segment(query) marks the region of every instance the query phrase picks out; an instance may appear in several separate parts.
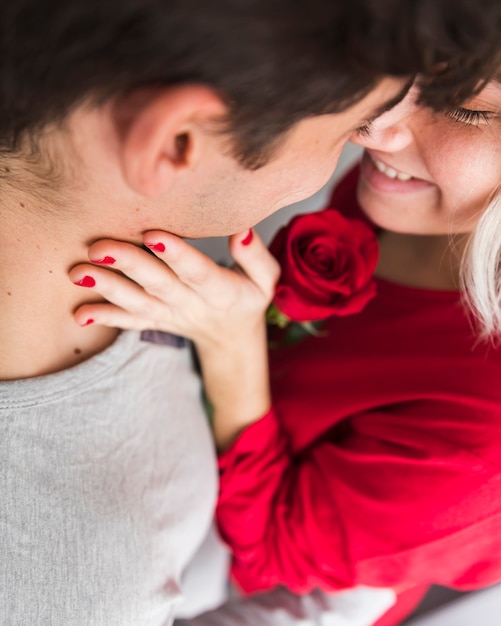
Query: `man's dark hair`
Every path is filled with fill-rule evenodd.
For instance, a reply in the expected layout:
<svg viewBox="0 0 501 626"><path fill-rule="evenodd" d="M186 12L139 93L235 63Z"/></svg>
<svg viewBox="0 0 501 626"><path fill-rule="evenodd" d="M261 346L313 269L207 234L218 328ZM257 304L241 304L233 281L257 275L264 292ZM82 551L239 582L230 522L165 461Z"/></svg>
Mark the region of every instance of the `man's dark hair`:
<svg viewBox="0 0 501 626"><path fill-rule="evenodd" d="M220 93L230 109L226 128L233 133L235 153L247 166L258 166L268 147L299 119L312 115L341 111L367 94L383 76L423 75L423 100L437 109L468 97L481 79L489 76L498 64L501 26L501 0L11 0L0 4L0 149L14 153L27 135L33 139L46 124L61 122L74 107L87 100L100 103L140 87L195 83L207 84Z"/></svg>

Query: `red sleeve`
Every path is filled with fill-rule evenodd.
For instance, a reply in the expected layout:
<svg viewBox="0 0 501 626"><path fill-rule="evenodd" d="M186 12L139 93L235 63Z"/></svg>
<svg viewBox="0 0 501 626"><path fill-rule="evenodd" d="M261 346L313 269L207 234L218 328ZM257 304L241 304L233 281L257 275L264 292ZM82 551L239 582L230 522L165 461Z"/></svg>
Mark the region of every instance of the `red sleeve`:
<svg viewBox="0 0 501 626"><path fill-rule="evenodd" d="M255 592L283 584L293 591L302 593L315 588L338 589L359 584L396 587L403 585L436 583L464 588L483 586L501 579L501 518L496 507L501 480L497 467L429 431L408 430L392 414L358 415L297 456L291 454L287 439L273 410L244 432L233 446L220 457L221 490L217 513L221 533L234 552L233 577L244 591Z"/></svg>

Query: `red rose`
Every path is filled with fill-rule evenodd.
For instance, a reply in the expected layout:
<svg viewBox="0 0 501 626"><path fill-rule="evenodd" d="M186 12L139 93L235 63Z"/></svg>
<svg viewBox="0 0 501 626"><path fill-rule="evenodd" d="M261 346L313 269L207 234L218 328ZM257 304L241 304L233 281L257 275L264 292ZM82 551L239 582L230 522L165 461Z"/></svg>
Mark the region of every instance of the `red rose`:
<svg viewBox="0 0 501 626"><path fill-rule="evenodd" d="M358 220L348 220L333 208L317 212L295 216L286 227L280 229L269 247L281 267L281 273L273 303L278 310L293 321L315 321L334 315L347 315L359 312L375 294L373 275L378 258L378 247L375 235L369 226Z"/></svg>

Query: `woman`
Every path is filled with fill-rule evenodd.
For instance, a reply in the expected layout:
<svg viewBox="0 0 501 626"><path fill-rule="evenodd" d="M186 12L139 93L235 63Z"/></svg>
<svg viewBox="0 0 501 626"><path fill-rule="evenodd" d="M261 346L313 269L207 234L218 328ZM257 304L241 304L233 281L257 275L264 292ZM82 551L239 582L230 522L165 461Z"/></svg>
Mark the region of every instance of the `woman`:
<svg viewBox="0 0 501 626"><path fill-rule="evenodd" d="M501 179L501 82L495 79L460 108L438 113L416 107L413 95L352 138L366 149L360 165L335 191L330 205L348 217L367 220L377 235L380 255L376 271L377 295L359 315L328 318L321 335L269 353L272 376L268 376L264 314L278 276L278 265L252 231L231 237L231 251L240 268L235 271L220 268L174 236L158 231L146 233L144 241L166 265L128 244L105 240L90 247L90 260L108 258L133 281L89 265L76 266L70 274L76 283L86 274L96 279L96 289L115 305L87 304L76 312L76 320L133 328L152 327L186 335L196 342L208 395L214 407L214 435L220 451L221 489L218 511L221 533L234 552L233 577L245 592L261 591L282 584L301 594L314 588L345 589L359 584L417 591L435 583L469 590L501 581L501 469L501 351L495 346L501 332L499 257L501 232L499 203L492 200Z"/></svg>

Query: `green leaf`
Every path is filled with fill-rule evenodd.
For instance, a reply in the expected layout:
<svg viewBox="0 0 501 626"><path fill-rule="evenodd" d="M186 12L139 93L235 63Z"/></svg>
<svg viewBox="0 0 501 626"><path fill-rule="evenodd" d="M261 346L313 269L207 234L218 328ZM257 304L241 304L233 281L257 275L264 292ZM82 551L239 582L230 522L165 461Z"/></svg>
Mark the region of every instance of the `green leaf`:
<svg viewBox="0 0 501 626"><path fill-rule="evenodd" d="M266 314L266 320L268 324L274 325L280 328L286 328L291 321L285 314L283 314L273 303L269 305Z"/></svg>

